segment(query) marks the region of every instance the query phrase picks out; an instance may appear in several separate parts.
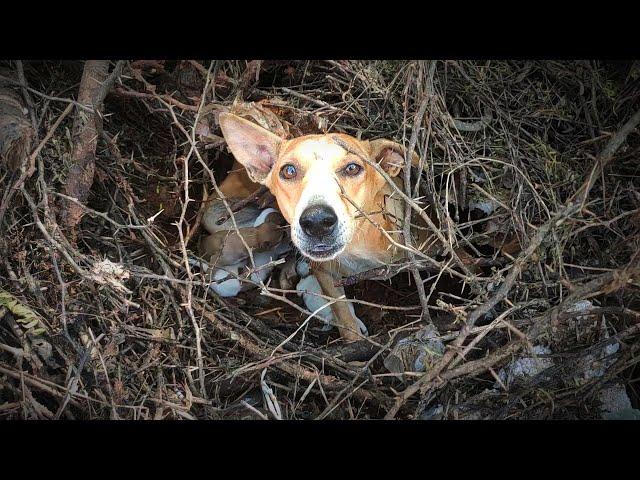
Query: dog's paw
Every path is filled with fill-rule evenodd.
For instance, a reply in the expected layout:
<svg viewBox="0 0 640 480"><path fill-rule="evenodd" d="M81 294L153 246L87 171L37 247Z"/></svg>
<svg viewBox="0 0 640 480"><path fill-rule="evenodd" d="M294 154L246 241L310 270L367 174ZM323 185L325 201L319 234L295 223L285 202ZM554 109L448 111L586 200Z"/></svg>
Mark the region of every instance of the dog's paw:
<svg viewBox="0 0 640 480"><path fill-rule="evenodd" d="M364 323L354 314L354 317L358 325L359 330L362 336L369 336L368 330Z"/></svg>
<svg viewBox="0 0 640 480"><path fill-rule="evenodd" d="M348 303L348 306L351 313L357 324L360 334L364 336L368 336L368 330L364 323L359 319L355 313L355 311L354 307L352 303Z"/></svg>
<svg viewBox="0 0 640 480"><path fill-rule="evenodd" d="M315 276L309 275L300 280L296 286L296 290L298 291L298 295L302 296L306 308L311 312L315 312L314 316L323 322L322 330L325 331L331 329L334 322L333 314L327 300L321 297L322 290Z"/></svg>
<svg viewBox="0 0 640 480"><path fill-rule="evenodd" d="M321 297L322 291L321 287L317 279L314 275L309 275L303 277L297 284L296 289L303 298L305 305L310 312L316 312L315 317L321 320L324 323L320 330L324 332L330 330L336 326L336 320L330 307L326 306L329 302L325 299ZM356 316L353 304L349 301L348 307L352 316L355 320L359 331L363 336L368 336L368 332L367 328L361 320ZM301 265L299 262L297 268Z"/></svg>

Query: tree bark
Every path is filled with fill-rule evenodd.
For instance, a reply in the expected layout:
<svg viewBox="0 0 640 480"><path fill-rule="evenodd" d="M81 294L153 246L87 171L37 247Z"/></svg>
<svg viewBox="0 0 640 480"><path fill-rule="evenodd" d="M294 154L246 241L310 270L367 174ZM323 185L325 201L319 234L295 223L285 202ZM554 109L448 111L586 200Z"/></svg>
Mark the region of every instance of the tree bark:
<svg viewBox="0 0 640 480"><path fill-rule="evenodd" d="M83 205L86 201L93 182L95 167L95 153L99 134L102 127L102 121L99 113L104 96L101 94L103 85L107 78L109 60L89 60L85 63L78 96L78 102L87 107L92 108L93 112L78 108L73 125L73 147L71 161L68 169L64 190L65 194L75 198ZM84 212L80 204L67 201L63 201L63 208L61 214L61 220L68 230L71 240L76 238L76 228L80 221Z"/></svg>
<svg viewBox="0 0 640 480"><path fill-rule="evenodd" d="M13 86L9 83L0 79L0 160L11 170L17 171L31 151L33 141L36 136L28 117L24 112L26 108L18 87ZM0 69L0 76L14 78L13 72L5 69Z"/></svg>

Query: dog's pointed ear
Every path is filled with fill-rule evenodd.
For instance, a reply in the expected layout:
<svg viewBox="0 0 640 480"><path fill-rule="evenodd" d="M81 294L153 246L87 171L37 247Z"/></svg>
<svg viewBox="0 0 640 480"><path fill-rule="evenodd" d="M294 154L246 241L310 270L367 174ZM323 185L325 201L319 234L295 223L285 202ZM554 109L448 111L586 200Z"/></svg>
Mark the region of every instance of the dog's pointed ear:
<svg viewBox="0 0 640 480"><path fill-rule="evenodd" d="M223 136L236 159L242 164L253 181L263 185L277 158L279 147L283 141L280 137L257 125L245 119L229 113L220 113L219 121Z"/></svg>
<svg viewBox="0 0 640 480"><path fill-rule="evenodd" d="M396 177L405 165L405 155L406 149L401 145L392 141L384 139L374 140L369 142L370 151L370 155L373 161L377 162L390 177ZM412 152L411 164L415 166L419 164L419 156L414 152Z"/></svg>

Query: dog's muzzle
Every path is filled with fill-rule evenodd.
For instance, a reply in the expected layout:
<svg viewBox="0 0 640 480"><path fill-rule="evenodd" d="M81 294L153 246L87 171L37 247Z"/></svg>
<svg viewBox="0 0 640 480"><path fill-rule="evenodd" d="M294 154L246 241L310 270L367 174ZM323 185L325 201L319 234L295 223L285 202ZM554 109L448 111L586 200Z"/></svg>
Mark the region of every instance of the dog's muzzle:
<svg viewBox="0 0 640 480"><path fill-rule="evenodd" d="M301 214L299 220L299 225L306 238L304 240L304 245L300 245L302 252L315 259L322 259L331 257L343 248L343 245L337 243L337 233L338 217L334 209L325 204L317 204L307 207Z"/></svg>

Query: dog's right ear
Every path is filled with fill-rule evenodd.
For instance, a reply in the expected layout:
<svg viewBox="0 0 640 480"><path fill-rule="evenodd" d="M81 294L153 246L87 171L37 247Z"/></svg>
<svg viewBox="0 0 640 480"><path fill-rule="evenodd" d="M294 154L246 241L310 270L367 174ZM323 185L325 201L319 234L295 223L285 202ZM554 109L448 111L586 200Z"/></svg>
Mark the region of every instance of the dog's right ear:
<svg viewBox="0 0 640 480"><path fill-rule="evenodd" d="M277 158L279 147L283 141L280 137L257 125L245 119L229 113L220 113L219 121L223 135L231 151L235 157L244 167L252 180L263 185Z"/></svg>
<svg viewBox="0 0 640 480"><path fill-rule="evenodd" d="M404 168L405 162L404 158L406 151L405 147L393 141L384 139L378 139L369 142L370 153L373 160L379 164L391 177L395 177ZM411 164L416 167L419 163L420 157L413 151L411 158Z"/></svg>

